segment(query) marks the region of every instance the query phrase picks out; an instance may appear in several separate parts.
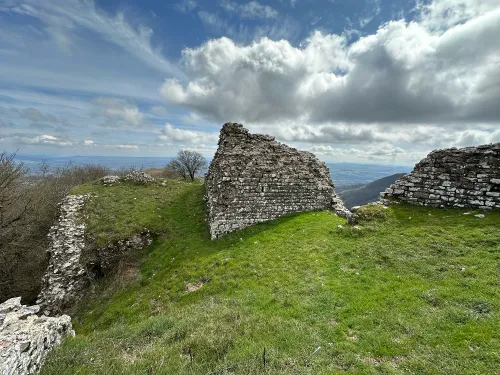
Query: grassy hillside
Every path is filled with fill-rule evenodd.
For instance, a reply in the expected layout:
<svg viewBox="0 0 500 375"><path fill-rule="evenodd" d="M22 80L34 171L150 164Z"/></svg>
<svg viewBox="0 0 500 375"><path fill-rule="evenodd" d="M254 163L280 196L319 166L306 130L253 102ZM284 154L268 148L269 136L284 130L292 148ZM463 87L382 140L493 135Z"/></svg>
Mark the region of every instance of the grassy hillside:
<svg viewBox="0 0 500 375"><path fill-rule="evenodd" d="M380 192L382 192L397 180L406 174L401 173L385 177L374 181L360 187L339 191L339 195L340 195L344 202L346 207L351 208L355 206L365 205L365 204L376 201L380 198Z"/></svg>
<svg viewBox="0 0 500 375"><path fill-rule="evenodd" d="M485 219L478 219L459 210L443 210L398 206L386 210L369 208L376 219L362 223L360 232L346 226L342 219L329 212L316 212L293 215L268 223L255 226L215 241L210 240L206 224L202 185L173 182L164 187L133 187L125 185L104 189L90 184L80 187L78 191L98 192L87 210L90 231L104 240L114 233L114 225L122 235L149 224L163 234L143 254L137 254L137 268L131 263L112 280L104 280L97 284L94 293L80 303L73 315L77 335L51 353L42 374L420 374L497 374L500 367L500 338L498 334L500 323L500 213L487 213Z"/></svg>

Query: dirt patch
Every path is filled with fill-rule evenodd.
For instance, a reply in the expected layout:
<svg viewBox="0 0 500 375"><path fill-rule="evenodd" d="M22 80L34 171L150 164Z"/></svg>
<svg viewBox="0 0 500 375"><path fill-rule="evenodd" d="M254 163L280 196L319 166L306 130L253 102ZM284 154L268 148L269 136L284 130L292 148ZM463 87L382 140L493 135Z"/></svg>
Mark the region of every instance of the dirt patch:
<svg viewBox="0 0 500 375"><path fill-rule="evenodd" d="M191 293L196 291L200 289L204 286L205 282L201 281L197 283L188 283L185 288L186 293Z"/></svg>

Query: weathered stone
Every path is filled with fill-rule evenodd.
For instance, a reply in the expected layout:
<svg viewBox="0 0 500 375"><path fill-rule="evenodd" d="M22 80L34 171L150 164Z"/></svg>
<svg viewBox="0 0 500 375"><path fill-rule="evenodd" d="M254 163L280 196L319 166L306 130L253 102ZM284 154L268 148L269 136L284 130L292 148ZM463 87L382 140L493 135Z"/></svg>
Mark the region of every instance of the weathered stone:
<svg viewBox="0 0 500 375"><path fill-rule="evenodd" d="M128 239L108 244L100 248L96 248L92 241L87 241L85 233L85 225L80 215L85 203L89 199L89 195L69 195L61 202L58 220L51 228L48 235L50 240L48 251L50 258L48 267L42 281L42 289L37 299L37 303L41 308L44 315L56 315L62 313L79 299L93 278L104 276L110 273L117 265L126 251L142 249L153 241L150 231L137 234Z"/></svg>
<svg viewBox="0 0 500 375"><path fill-rule="evenodd" d="M64 337L74 335L70 317L66 315L58 317L39 317L34 314L40 310L38 306L27 306L21 305L21 297L8 300L0 305L1 316L0 323L0 375L17 375L36 374L42 366L49 351L55 346L60 344Z"/></svg>
<svg viewBox="0 0 500 375"><path fill-rule="evenodd" d="M412 204L439 207L468 207L486 209L500 207L500 143L459 149L454 148L434 151L423 160L417 164L412 172L398 180L381 194L381 200L385 203L389 204L395 200L405 201Z"/></svg>
<svg viewBox="0 0 500 375"><path fill-rule="evenodd" d="M48 252L50 258L48 267L42 281L42 289L37 299L37 303L47 315L60 314L64 308L68 307L73 303L76 296L85 286L85 270L78 260L85 246L85 224L79 220L80 212L84 205L85 201L89 199L89 195L69 195L61 203L58 221L51 228L48 235L50 242Z"/></svg>
<svg viewBox="0 0 500 375"><path fill-rule="evenodd" d="M227 123L222 126L217 151L205 179L206 189L206 198L209 210L209 223L212 239L253 224L274 219L289 213L333 208L339 215L348 218L350 213L344 206L342 201L335 192L328 168L311 153L297 150L275 141L274 137L258 134L252 134L240 124Z"/></svg>
<svg viewBox="0 0 500 375"><path fill-rule="evenodd" d="M106 186L113 186L121 182L119 181L121 180L119 176L109 175L104 177L103 177L98 181L102 184Z"/></svg>
<svg viewBox="0 0 500 375"><path fill-rule="evenodd" d="M131 173L127 174L124 178L125 181L127 181L140 184L145 184L152 183L156 182L155 178L154 178L150 175L144 172L138 171L132 171Z"/></svg>

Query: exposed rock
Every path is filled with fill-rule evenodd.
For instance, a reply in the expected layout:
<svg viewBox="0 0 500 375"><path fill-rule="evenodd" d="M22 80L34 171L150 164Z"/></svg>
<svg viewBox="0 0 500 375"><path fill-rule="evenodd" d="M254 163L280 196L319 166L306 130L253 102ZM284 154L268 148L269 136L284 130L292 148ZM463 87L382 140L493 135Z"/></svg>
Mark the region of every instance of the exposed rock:
<svg viewBox="0 0 500 375"><path fill-rule="evenodd" d="M485 209L500 208L500 150L500 143L471 147L459 149L455 148L433 151L426 158L416 165L413 171L400 179L388 189L381 193L381 197L384 202L390 204L393 199L423 206L440 207L465 207Z"/></svg>
<svg viewBox="0 0 500 375"><path fill-rule="evenodd" d="M485 215L483 214L482 214L473 215L477 218L480 218L481 219L485 218Z"/></svg>
<svg viewBox="0 0 500 375"><path fill-rule="evenodd" d="M132 171L131 173L127 174L124 178L125 182L126 181L142 184L145 184L152 183L156 182L155 178L154 178L150 175L144 172L136 171Z"/></svg>
<svg viewBox="0 0 500 375"><path fill-rule="evenodd" d="M106 186L113 186L121 182L119 181L121 180L119 176L109 175L104 177L99 180L100 183Z"/></svg>
<svg viewBox="0 0 500 375"><path fill-rule="evenodd" d="M212 239L253 224L274 219L289 213L334 208L337 214L347 217L351 214L345 207L335 191L328 168L311 153L297 150L275 141L274 137L258 134L251 134L240 124L226 122L221 129L218 149L211 163L205 179L207 204L209 209L209 223Z"/></svg>
<svg viewBox="0 0 500 375"><path fill-rule="evenodd" d="M45 360L47 354L54 346L59 345L65 336L74 336L70 316L65 315L58 317L39 317L35 314L39 311L39 305L27 306L21 305L21 298L17 297L0 304L0 375L22 375L38 373Z"/></svg>
<svg viewBox="0 0 500 375"><path fill-rule="evenodd" d="M60 314L70 307L82 296L92 279L108 275L115 269L120 260L127 251L142 249L153 241L149 231L137 234L128 239L123 240L98 248L86 238L85 225L80 217L82 208L89 197L88 195L70 195L61 202L59 219L51 228L49 234L50 242L48 252L50 256L49 265L42 281L42 289L38 297L37 302L45 315L55 315Z"/></svg>

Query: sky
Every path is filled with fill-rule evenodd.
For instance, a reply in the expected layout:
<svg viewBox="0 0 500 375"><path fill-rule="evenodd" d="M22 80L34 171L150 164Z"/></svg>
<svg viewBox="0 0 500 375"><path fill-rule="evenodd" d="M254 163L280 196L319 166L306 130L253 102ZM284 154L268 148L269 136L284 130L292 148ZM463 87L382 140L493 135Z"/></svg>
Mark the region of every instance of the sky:
<svg viewBox="0 0 500 375"><path fill-rule="evenodd" d="M434 149L500 142L500 0L199 0L0 0L0 151L53 156L58 155L173 156L181 149L197 150L209 158L216 152L219 129L224 122L240 122L252 132L274 135L280 141L315 154L324 161L412 165Z"/></svg>

